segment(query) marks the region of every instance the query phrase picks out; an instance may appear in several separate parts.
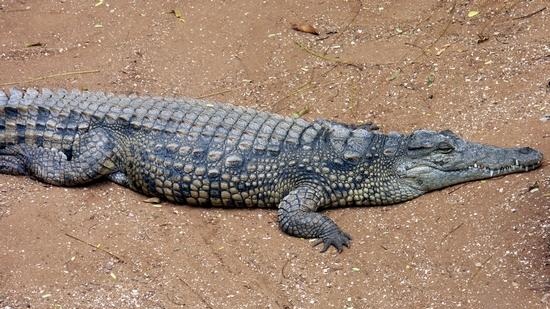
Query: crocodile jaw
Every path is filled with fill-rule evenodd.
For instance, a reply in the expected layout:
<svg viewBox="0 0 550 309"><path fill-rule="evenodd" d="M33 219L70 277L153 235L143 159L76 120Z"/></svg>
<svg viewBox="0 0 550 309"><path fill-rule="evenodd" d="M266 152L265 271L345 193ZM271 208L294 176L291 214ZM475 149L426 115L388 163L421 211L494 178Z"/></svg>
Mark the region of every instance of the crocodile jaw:
<svg viewBox="0 0 550 309"><path fill-rule="evenodd" d="M437 164L428 159L420 159L404 160L398 167L398 172L403 184L424 192L435 190L456 184L470 181L490 178L513 173L530 171L539 167L542 163L542 153L532 148L501 148L478 144L468 143L470 147L468 151L449 158L445 164Z"/></svg>

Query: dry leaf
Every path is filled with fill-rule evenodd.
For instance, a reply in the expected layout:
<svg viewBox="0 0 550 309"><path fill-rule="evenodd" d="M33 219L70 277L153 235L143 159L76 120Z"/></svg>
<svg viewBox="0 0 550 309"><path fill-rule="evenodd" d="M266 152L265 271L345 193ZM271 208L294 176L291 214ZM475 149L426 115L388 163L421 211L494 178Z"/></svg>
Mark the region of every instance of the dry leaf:
<svg viewBox="0 0 550 309"><path fill-rule="evenodd" d="M25 45L25 47L40 47L46 45L40 42L35 42L37 43L30 43Z"/></svg>
<svg viewBox="0 0 550 309"><path fill-rule="evenodd" d="M478 38L477 43L479 44L484 42L488 40L489 40L489 36L486 35L482 33L478 33Z"/></svg>
<svg viewBox="0 0 550 309"><path fill-rule="evenodd" d="M180 9L176 8L176 9L170 11L170 13L175 15L176 18L182 22L186 22L185 21L183 17L182 13Z"/></svg>
<svg viewBox="0 0 550 309"><path fill-rule="evenodd" d="M149 198L142 201L146 203L156 204L160 204L161 202L161 200L157 197L153 197Z"/></svg>
<svg viewBox="0 0 550 309"><path fill-rule="evenodd" d="M391 76L386 79L386 81L391 81L396 79L401 73L401 71L399 70L397 70L393 72Z"/></svg>
<svg viewBox="0 0 550 309"><path fill-rule="evenodd" d="M291 24L292 29L296 31L313 34L315 35L319 35L319 33L312 25L308 24Z"/></svg>
<svg viewBox="0 0 550 309"><path fill-rule="evenodd" d="M432 73L431 73L427 76L426 80L426 84L429 88L432 85L435 79L435 75Z"/></svg>
<svg viewBox="0 0 550 309"><path fill-rule="evenodd" d="M293 113L292 116L295 118L300 118L305 115L309 113L309 111L310 111L308 107L305 107L305 108L299 111Z"/></svg>

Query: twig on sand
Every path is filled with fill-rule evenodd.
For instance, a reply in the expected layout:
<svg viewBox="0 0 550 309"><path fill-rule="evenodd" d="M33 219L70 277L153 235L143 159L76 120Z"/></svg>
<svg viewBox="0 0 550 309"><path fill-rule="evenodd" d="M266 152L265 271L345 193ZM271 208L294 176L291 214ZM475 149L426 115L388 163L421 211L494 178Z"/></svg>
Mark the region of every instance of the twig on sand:
<svg viewBox="0 0 550 309"><path fill-rule="evenodd" d="M442 242L449 236L453 233L455 232L463 226L464 224L462 221L460 224L455 227L450 231L444 235L441 241Z"/></svg>
<svg viewBox="0 0 550 309"><path fill-rule="evenodd" d="M79 238L68 233L65 233L66 236L85 244L99 250L104 252L105 253L118 260L118 262L123 263L124 263L124 260L118 256L111 252L103 248L98 245L94 245L86 241Z"/></svg>
<svg viewBox="0 0 550 309"><path fill-rule="evenodd" d="M453 21L453 17L452 16L455 11L457 5L456 0L455 0L452 5L450 9L448 11L448 15L449 13L450 17L447 23L444 28L435 40L428 45L429 46L424 47L424 51L432 48L436 43L440 41L442 37L446 34L451 25ZM413 60L413 62L420 57L420 56Z"/></svg>
<svg viewBox="0 0 550 309"><path fill-rule="evenodd" d="M283 108L279 108L279 104L289 98L297 94L306 90L308 90L317 86L319 85L317 83L313 83L309 81L297 87L292 91L276 102L272 105L273 111L274 112L281 112L279 111Z"/></svg>
<svg viewBox="0 0 550 309"><path fill-rule="evenodd" d="M100 72L101 71L96 69L94 70L88 70L74 71L58 73L39 77L21 81L9 82L0 84L0 86L6 86L19 84L24 83L29 83L47 79L66 76L77 75L96 73Z"/></svg>
<svg viewBox="0 0 550 309"><path fill-rule="evenodd" d="M281 269L281 274L284 279L288 279L287 275L286 274L286 268L290 262L290 259L287 259L283 265L283 267Z"/></svg>
<svg viewBox="0 0 550 309"><path fill-rule="evenodd" d="M454 0L451 6L447 11L449 18L446 24L443 29L433 41L427 45L423 47L416 44L416 39L411 43L405 43L405 45L413 47L419 49L421 53L415 57L407 63L401 66L394 70L391 76L385 80L390 81L396 79L403 70L410 65L415 64L422 56L429 58L429 50L437 44L445 35L448 31L450 27L453 22L453 15L456 9L457 4L457 0ZM429 20L433 14L433 12L429 17L424 19L416 25L413 29L414 29L427 20ZM405 56L398 62L402 62L407 56Z"/></svg>
<svg viewBox="0 0 550 309"><path fill-rule="evenodd" d="M529 18L535 15L544 11L548 7L544 7L534 12L530 13L526 15L521 16L512 18L514 20L524 19Z"/></svg>
<svg viewBox="0 0 550 309"><path fill-rule="evenodd" d="M0 12L5 13L22 12L30 11L30 8L14 9L5 9L1 7L0 8Z"/></svg>
<svg viewBox="0 0 550 309"><path fill-rule="evenodd" d="M334 37L333 42L337 42L340 37L346 32L355 21L360 13L362 9L363 5L362 0L357 0L358 6L349 22L344 26L342 30L337 33ZM327 46L323 54L326 56L330 47L328 46Z"/></svg>
<svg viewBox="0 0 550 309"><path fill-rule="evenodd" d="M207 98L218 95L227 93L233 91L230 89L227 89L223 90L211 93L206 94L196 97L196 99L202 99Z"/></svg>
<svg viewBox="0 0 550 309"><path fill-rule="evenodd" d="M180 276L176 275L177 278L194 294L198 297L203 304L209 309L213 309L214 307L206 300L204 296L196 292L194 288L182 278Z"/></svg>
<svg viewBox="0 0 550 309"><path fill-rule="evenodd" d="M296 45L311 55L326 61L335 63L340 64L351 66L361 70L363 69L360 65L335 58L324 55L310 49L304 45L296 41L294 41Z"/></svg>
<svg viewBox="0 0 550 309"><path fill-rule="evenodd" d="M416 48L420 50L424 56L429 57L428 53L427 55L426 49L413 43L411 43L405 42L404 44L408 46L410 46Z"/></svg>
<svg viewBox="0 0 550 309"><path fill-rule="evenodd" d="M485 265L492 259L494 255L491 255L481 263L479 265L476 270L473 274L468 281L471 282L473 281L480 272Z"/></svg>

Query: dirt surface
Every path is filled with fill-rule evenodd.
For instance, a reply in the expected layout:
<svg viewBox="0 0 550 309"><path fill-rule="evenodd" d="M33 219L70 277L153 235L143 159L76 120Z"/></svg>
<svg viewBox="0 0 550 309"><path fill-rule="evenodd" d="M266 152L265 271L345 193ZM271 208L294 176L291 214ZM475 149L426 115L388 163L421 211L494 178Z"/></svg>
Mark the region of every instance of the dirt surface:
<svg viewBox="0 0 550 309"><path fill-rule="evenodd" d="M530 145L550 155L550 121L541 120L550 113L550 3L546 1L256 1L53 1L1 0L0 11L0 84L15 82L18 87L62 87L130 93L201 97L289 115L297 112L307 119L326 118L352 123L375 122L386 132L449 128L468 139L505 146ZM457 308L548 308L550 304L549 234L550 230L550 171L547 160L537 171L451 187L393 207L335 209L327 213L354 238L352 247L339 255L332 250L322 255L308 241L283 235L278 229L275 210L205 209L143 202L146 197L107 182L83 188L63 188L47 186L27 178L0 175L0 308ZM292 30L291 23L312 25L320 32L319 36Z"/></svg>

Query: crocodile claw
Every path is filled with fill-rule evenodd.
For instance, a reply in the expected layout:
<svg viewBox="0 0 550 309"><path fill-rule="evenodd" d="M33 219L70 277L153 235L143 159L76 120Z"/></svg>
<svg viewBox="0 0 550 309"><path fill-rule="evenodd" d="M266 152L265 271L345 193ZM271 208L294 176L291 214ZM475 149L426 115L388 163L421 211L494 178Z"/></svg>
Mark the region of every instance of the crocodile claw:
<svg viewBox="0 0 550 309"><path fill-rule="evenodd" d="M322 236L312 245L315 247L322 243L323 243L323 247L320 252L322 253L327 251L331 246L335 247L338 253L342 252L344 246L350 248L350 242L352 238L349 234L344 232L340 230L334 230Z"/></svg>

